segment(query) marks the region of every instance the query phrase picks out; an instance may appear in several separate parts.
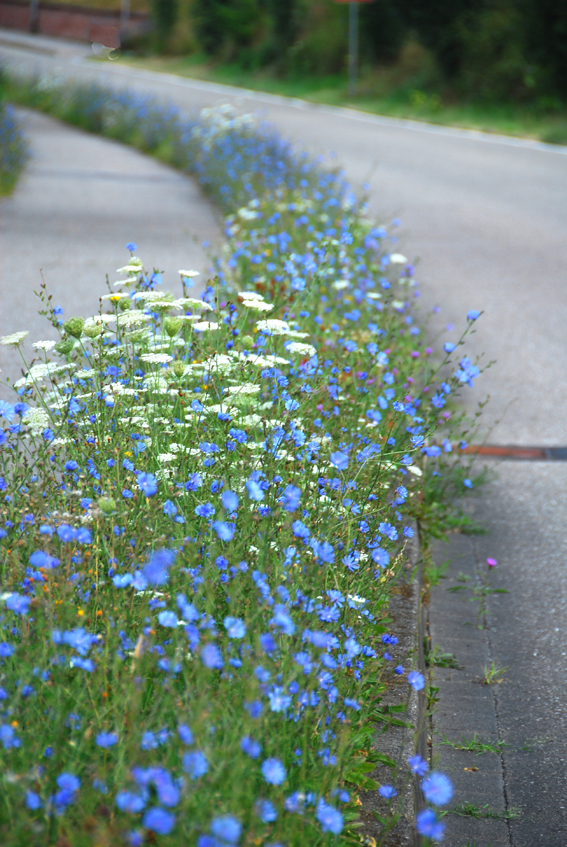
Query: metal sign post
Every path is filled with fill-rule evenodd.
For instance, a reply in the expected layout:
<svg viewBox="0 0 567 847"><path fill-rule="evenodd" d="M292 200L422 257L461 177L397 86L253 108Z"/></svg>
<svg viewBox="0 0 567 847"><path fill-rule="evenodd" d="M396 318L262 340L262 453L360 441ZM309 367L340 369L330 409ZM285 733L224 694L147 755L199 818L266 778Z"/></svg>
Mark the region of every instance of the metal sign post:
<svg viewBox="0 0 567 847"><path fill-rule="evenodd" d="M130 4L129 0L121 0L120 29L120 45L122 46L125 42L127 38L128 34L130 11Z"/></svg>
<svg viewBox="0 0 567 847"><path fill-rule="evenodd" d="M39 0L30 0L29 21L29 31L34 33L38 31L39 27Z"/></svg>
<svg viewBox="0 0 567 847"><path fill-rule="evenodd" d="M349 2L349 45L348 68L349 72L348 95L352 96L356 95L358 72L358 47L359 25L358 2Z"/></svg>
<svg viewBox="0 0 567 847"><path fill-rule="evenodd" d="M348 86L348 95L353 97L356 93L358 78L359 31L359 12L358 7L360 2L372 2L372 0L335 0L339 3L348 3L349 7L348 48L348 73L349 77Z"/></svg>

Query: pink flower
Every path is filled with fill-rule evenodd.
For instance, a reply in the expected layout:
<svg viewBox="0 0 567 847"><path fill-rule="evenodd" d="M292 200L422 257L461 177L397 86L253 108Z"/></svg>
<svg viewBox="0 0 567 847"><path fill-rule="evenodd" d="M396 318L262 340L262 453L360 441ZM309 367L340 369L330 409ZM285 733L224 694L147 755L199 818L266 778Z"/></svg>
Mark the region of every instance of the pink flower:
<svg viewBox="0 0 567 847"><path fill-rule="evenodd" d="M497 560L496 560L492 558L487 558L487 563L489 566L490 567L495 567L497 564Z"/></svg>

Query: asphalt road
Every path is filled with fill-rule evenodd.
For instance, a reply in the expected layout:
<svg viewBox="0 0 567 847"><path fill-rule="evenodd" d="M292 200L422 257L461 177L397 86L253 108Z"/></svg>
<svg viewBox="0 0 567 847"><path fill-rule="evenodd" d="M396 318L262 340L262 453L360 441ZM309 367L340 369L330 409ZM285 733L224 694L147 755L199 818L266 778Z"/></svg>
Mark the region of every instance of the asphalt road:
<svg viewBox="0 0 567 847"><path fill-rule="evenodd" d="M230 101L243 110L261 113L298 146L323 155L333 150L354 185L369 181L371 214L381 220L402 219L400 248L411 258L418 258L425 313L436 303L443 308L431 327L448 340L454 339L471 307L486 311L472 340L471 351L498 360L467 396L470 407L488 392L492 398L484 419L492 443L554 446L567 444L566 344L567 186L567 148L395 121L194 81L131 70L116 62L88 62L88 47L0 31L0 59L16 66L76 79L97 79L109 85L133 88L176 103L187 112ZM511 745L502 758L502 787L495 805L521 807L521 816L499 831L498 842L513 847L563 847L567 844L566 781L567 742L565 705L567 636L566 540L566 465L528 462L502 465L498 478L474 504L475 515L491 532L486 538L466 543L470 569L491 554L498 559L497 581L511 593L490 600L490 657L509 668L492 706L499 736ZM450 847L488 847L479 824L472 818L464 828L450 828ZM12 270L10 284L19 284L23 278L15 258L28 235L20 229L18 237L6 243ZM463 622L444 617L446 604L436 603L438 631L456 632ZM45 260L36 247L31 260L39 268ZM142 241L132 225L126 237ZM121 250L123 235L113 244L106 249ZM117 266L107 259L102 273Z"/></svg>

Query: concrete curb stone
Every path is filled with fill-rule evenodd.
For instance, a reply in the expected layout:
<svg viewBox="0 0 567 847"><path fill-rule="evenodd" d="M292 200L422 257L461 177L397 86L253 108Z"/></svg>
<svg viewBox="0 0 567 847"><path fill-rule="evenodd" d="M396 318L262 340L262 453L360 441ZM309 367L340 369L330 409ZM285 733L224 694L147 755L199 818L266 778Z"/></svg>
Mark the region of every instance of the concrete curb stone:
<svg viewBox="0 0 567 847"><path fill-rule="evenodd" d="M404 574L399 580L390 599L389 613L392 620L391 630L398 638L398 644L389 650L393 658L392 666L401 663L406 671L414 669L425 675L425 660L423 648L424 625L425 621L422 606L422 592L423 582L418 535L417 531L406 548L407 561ZM425 721L425 708L426 700L424 691L416 692L407 683L407 676L398 677L384 695L381 704L391 706L405 704L406 710L396 716L414 727L390 727L385 734L377 725L372 748L389 756L400 765L406 765L409 756L419 753L424 759L428 759L428 728ZM402 814L396 825L381 842L381 828L373 813L387 814L387 802L375 791L361 792L363 833L369 847L375 844L385 847L420 847L421 839L415 830L415 816L424 805L418 778L407 779L407 767L402 768L395 783ZM380 763L369 776L381 784L392 784L392 770Z"/></svg>

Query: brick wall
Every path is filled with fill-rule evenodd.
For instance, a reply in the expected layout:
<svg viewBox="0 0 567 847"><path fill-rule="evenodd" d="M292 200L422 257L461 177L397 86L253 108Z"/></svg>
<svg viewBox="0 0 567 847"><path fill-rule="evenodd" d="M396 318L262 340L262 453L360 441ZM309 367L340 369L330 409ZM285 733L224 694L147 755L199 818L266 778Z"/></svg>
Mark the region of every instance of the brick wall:
<svg viewBox="0 0 567 847"><path fill-rule="evenodd" d="M44 3L40 0L37 32L43 34L69 38L90 42L99 42L108 47L120 47L120 12L93 9L49 3ZM30 18L29 3L18 0L0 0L0 26L21 31L30 31ZM134 34L146 30L149 24L149 16L133 13L130 17L128 32Z"/></svg>

